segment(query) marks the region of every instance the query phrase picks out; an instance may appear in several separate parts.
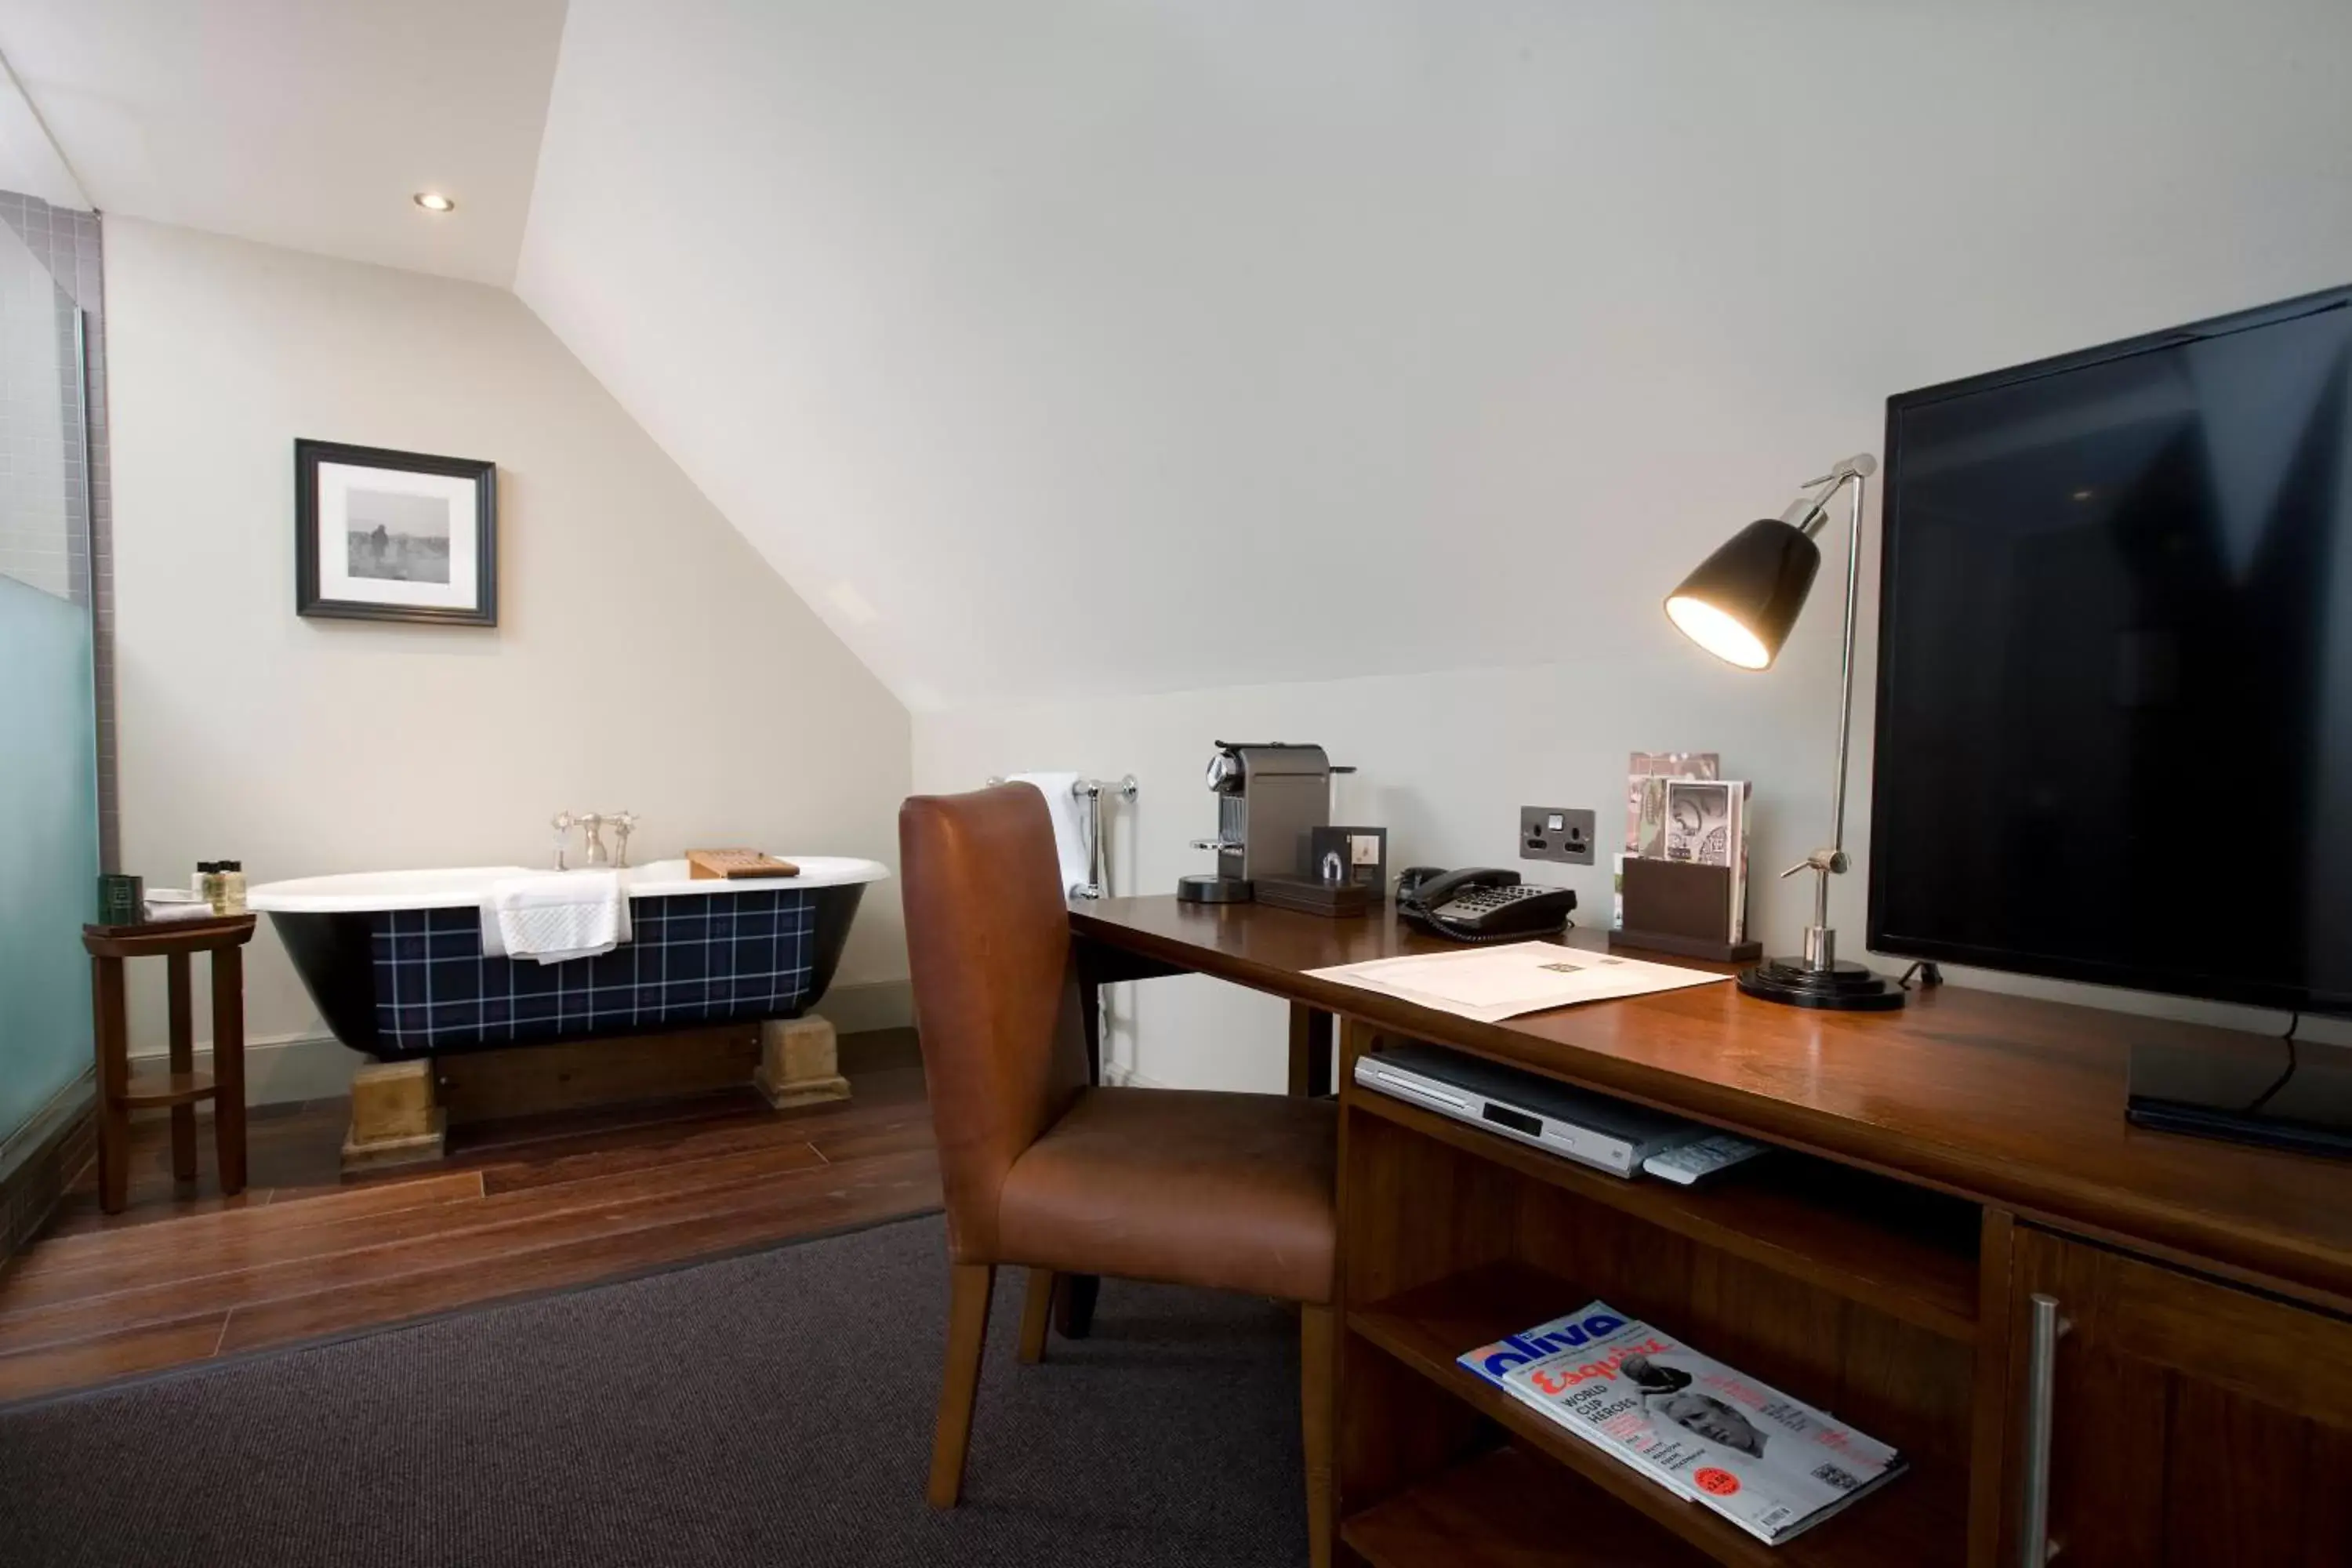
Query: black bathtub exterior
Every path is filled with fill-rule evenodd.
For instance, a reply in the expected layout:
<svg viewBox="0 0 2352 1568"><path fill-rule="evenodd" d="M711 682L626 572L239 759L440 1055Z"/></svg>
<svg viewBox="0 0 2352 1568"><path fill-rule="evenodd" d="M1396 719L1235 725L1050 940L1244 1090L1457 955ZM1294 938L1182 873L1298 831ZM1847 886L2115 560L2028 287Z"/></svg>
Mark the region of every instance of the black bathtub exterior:
<svg viewBox="0 0 2352 1568"><path fill-rule="evenodd" d="M853 883L814 888L641 898L631 902L637 939L608 954L549 965L481 956L478 911L469 908L404 911L269 914L301 978L339 1042L386 1062L614 1035L657 1033L754 1018L798 1016L821 999L831 983L865 888Z"/></svg>

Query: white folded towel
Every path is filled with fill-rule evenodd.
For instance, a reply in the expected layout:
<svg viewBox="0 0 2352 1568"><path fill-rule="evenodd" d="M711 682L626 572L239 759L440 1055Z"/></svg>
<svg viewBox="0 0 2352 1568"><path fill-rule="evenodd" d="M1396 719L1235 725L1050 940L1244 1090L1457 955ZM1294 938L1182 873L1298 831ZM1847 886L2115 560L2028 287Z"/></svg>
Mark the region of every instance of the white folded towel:
<svg viewBox="0 0 2352 1568"><path fill-rule="evenodd" d="M1039 790L1046 801L1052 819L1059 864L1061 884L1066 896L1073 888L1089 883L1091 847L1087 843L1081 805L1072 792L1079 775L1074 772L1038 772L1007 774L1007 783L1027 783Z"/></svg>
<svg viewBox="0 0 2352 1568"><path fill-rule="evenodd" d="M583 870L503 879L494 881L481 907L483 952L488 957L530 957L544 964L602 954L632 939L628 901L617 870Z"/></svg>

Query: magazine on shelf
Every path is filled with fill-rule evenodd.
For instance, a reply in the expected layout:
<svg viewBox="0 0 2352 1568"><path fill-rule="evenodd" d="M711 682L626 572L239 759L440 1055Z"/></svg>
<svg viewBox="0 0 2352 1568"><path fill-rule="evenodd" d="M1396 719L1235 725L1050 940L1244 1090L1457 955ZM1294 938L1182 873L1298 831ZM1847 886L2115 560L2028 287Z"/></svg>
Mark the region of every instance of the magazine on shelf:
<svg viewBox="0 0 2352 1568"><path fill-rule="evenodd" d="M1898 1451L1596 1300L1571 1313L1459 1356L1461 1364L1685 1500L1697 1502L1770 1544L1785 1542L1899 1474L1906 1466Z"/></svg>

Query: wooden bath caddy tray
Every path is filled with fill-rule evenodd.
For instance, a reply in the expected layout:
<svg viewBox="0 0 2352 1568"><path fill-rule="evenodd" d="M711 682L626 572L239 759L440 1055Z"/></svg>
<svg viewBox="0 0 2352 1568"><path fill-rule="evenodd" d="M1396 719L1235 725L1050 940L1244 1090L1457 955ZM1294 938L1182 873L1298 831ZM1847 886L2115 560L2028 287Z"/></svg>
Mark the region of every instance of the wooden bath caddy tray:
<svg viewBox="0 0 2352 1568"><path fill-rule="evenodd" d="M800 869L796 864L755 850L742 849L689 849L686 857L690 866L690 879L737 879L790 878L799 875Z"/></svg>

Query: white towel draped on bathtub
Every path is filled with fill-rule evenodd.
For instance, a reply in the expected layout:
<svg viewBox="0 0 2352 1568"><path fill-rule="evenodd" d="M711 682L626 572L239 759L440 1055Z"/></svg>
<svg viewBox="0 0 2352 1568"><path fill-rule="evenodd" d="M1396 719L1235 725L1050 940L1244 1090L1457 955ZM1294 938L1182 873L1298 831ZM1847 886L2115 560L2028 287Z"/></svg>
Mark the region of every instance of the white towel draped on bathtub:
<svg viewBox="0 0 2352 1568"><path fill-rule="evenodd" d="M483 952L488 957L531 958L544 964L602 954L632 939L628 902L617 870L582 870L502 879L494 881L481 907Z"/></svg>

